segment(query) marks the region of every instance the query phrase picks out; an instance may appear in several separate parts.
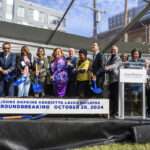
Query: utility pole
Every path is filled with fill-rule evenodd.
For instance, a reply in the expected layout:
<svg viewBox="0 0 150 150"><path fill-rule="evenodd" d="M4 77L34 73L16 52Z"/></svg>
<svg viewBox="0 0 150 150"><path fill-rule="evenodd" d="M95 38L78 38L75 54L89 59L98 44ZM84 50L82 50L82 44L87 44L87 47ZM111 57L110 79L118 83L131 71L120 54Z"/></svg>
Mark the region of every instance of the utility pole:
<svg viewBox="0 0 150 150"><path fill-rule="evenodd" d="M93 37L96 42L97 40L97 13L98 13L96 9L96 0L93 0Z"/></svg>
<svg viewBox="0 0 150 150"><path fill-rule="evenodd" d="M123 1L125 2L124 9L124 26L125 28L128 24L128 0ZM127 31L124 35L124 42L128 42L128 34Z"/></svg>
<svg viewBox="0 0 150 150"><path fill-rule="evenodd" d="M142 23L144 25L145 29L145 40L146 44L150 44L150 25L148 24L145 25ZM142 0L146 3L150 3L150 0Z"/></svg>
<svg viewBox="0 0 150 150"><path fill-rule="evenodd" d="M148 25L148 34L147 43L150 44L150 25Z"/></svg>
<svg viewBox="0 0 150 150"><path fill-rule="evenodd" d="M101 18L101 14L105 14L106 12L107 11L97 9L97 5L96 0L93 0L93 7L92 8L90 7L85 7L91 9L93 12L93 37L96 42L98 38L97 33L97 29L99 22L100 24Z"/></svg>
<svg viewBox="0 0 150 150"><path fill-rule="evenodd" d="M144 41L147 45L148 41L149 33L148 29L148 25L141 22L141 24L144 29L145 36L143 37L145 37Z"/></svg>
<svg viewBox="0 0 150 150"><path fill-rule="evenodd" d="M101 14L105 14L107 12L105 10L97 9L97 5L96 0L92 0L93 2L93 6L92 7L86 6L81 6L83 7L91 10L93 14L93 37L96 42L98 38L97 33L97 29L99 22L100 24L101 18Z"/></svg>

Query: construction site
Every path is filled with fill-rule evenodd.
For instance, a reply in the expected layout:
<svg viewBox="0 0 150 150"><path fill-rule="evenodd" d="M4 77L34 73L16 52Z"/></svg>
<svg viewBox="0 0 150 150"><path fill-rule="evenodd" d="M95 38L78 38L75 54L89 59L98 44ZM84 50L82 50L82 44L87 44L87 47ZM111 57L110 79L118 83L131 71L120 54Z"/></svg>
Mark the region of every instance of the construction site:
<svg viewBox="0 0 150 150"><path fill-rule="evenodd" d="M124 2L107 0L103 3L99 0L91 0L87 2L81 2L81 0L69 0L61 2L57 0L54 1L55 7L50 7L53 3L47 1L43 1L17 0L0 0L0 102L0 150L54 150L73 149L88 146L103 145L115 143L150 143L150 135L148 131L150 128L150 0L139 0L132 2L132 0L124 0ZM81 26L78 32L68 29L68 22L71 24L70 18L72 13L78 16L77 26ZM110 14L111 10L106 10L107 2L110 8L112 3L117 3L112 10L116 9L116 13ZM84 26L85 17L89 27ZM85 35L81 32L89 29ZM75 53L70 56L72 50ZM127 56L127 60L124 60L124 56ZM80 11L84 12L81 16Z"/></svg>

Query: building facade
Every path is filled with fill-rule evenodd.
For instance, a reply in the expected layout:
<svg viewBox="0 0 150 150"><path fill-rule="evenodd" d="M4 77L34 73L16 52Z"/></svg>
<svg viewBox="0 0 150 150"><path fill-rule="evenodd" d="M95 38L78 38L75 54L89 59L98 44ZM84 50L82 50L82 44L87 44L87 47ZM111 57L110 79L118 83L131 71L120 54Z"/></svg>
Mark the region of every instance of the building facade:
<svg viewBox="0 0 150 150"><path fill-rule="evenodd" d="M108 21L109 30L115 30L119 28L122 28L124 25L124 12L122 12L118 14L109 18ZM129 22L143 9L145 5L146 4L144 0L138 0L137 3L137 7L132 8L128 10L128 22ZM149 12L142 18L149 16L150 18L150 12Z"/></svg>
<svg viewBox="0 0 150 150"><path fill-rule="evenodd" d="M145 4L144 0L138 0L138 6L145 5Z"/></svg>
<svg viewBox="0 0 150 150"><path fill-rule="evenodd" d="M60 20L63 14L61 11L57 11L53 9L44 7L40 5L30 2L23 0L0 0L0 20L5 21L13 22L15 23L32 26L38 27L40 28L51 29L53 30L56 26ZM59 29L60 30L64 30L65 26L65 20L64 20Z"/></svg>
<svg viewBox="0 0 150 150"><path fill-rule="evenodd" d="M145 45L150 45L150 19L145 17L142 21L138 22L127 32L128 34L128 42L133 43ZM116 36L117 35L122 31L122 28L116 28L118 29L111 30L101 33L98 35L98 39L100 43L103 43L103 45L106 45L113 40ZM124 36L122 36L119 41L124 43ZM131 44L127 43L129 44L125 44L129 46Z"/></svg>
<svg viewBox="0 0 150 150"><path fill-rule="evenodd" d="M124 25L124 12L118 14L114 16L113 16L108 19L109 30L114 30L120 28L122 28ZM129 8L128 15L128 22L129 22L141 11L144 7L144 5L138 5L140 6L130 9Z"/></svg>
<svg viewBox="0 0 150 150"><path fill-rule="evenodd" d="M128 32L128 41L132 42L141 43L145 43L149 44L150 42L150 11L148 11L136 24L136 25L131 28ZM108 37L110 41L115 37L116 33L117 34L121 31L124 26L124 12L121 13L116 15L108 19L109 29L110 30L104 33L100 34L99 33L99 38L101 41L105 41ZM129 22L138 14L143 10L146 4L144 0L138 0L137 3L137 7L135 7L131 9L129 9L128 14L128 20ZM124 39L123 37L119 40L123 41Z"/></svg>

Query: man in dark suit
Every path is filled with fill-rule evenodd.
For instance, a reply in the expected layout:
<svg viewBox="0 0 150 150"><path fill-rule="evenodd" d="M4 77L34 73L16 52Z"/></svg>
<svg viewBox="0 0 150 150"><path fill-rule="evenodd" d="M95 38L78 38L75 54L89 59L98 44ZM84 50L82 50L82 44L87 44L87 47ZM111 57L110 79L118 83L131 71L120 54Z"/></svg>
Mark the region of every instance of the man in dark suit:
<svg viewBox="0 0 150 150"><path fill-rule="evenodd" d="M93 42L91 48L92 53L93 51L93 60L91 68L92 75L91 76L93 80L97 80L96 81L97 86L103 88L105 77L105 73L104 69L105 65L105 59L104 55L100 52L100 50L99 46L97 42Z"/></svg>
<svg viewBox="0 0 150 150"><path fill-rule="evenodd" d="M11 44L8 42L4 42L6 43L3 43L2 47L3 51L0 56L0 96L14 96L14 86L13 84L15 77L16 59L16 55L11 53Z"/></svg>

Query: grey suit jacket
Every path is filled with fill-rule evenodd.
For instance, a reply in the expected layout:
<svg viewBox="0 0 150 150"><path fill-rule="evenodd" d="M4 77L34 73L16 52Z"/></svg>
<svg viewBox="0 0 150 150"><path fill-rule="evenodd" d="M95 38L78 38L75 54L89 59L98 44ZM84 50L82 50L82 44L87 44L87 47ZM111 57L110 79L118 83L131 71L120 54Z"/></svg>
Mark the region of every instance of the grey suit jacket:
<svg viewBox="0 0 150 150"><path fill-rule="evenodd" d="M108 59L106 67L109 67L109 71L108 69L107 72L109 76L109 82L111 83L119 81L119 69L120 67L122 62L120 56L119 55L116 55L112 57L111 55L109 59Z"/></svg>

